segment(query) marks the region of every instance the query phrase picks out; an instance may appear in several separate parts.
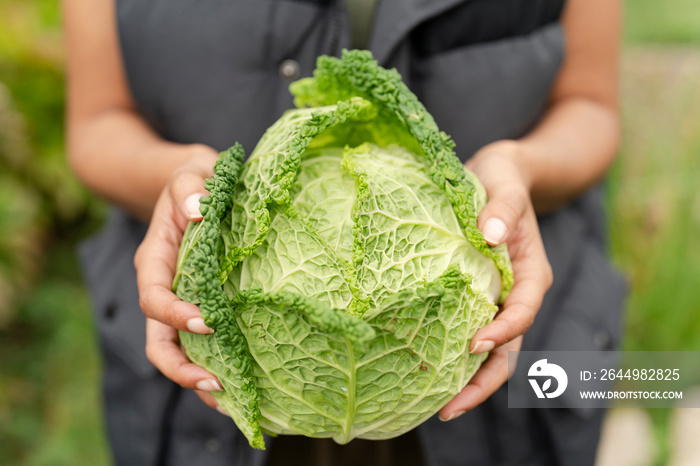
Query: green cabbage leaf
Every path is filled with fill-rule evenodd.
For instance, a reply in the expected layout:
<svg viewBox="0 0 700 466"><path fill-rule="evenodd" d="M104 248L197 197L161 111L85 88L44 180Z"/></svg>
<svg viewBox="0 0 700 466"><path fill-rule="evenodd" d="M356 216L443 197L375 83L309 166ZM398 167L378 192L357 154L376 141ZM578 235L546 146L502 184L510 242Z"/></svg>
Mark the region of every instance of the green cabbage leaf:
<svg viewBox="0 0 700 466"><path fill-rule="evenodd" d="M202 200L203 221L189 225L182 242L173 289L181 299L199 305L206 324L216 330L212 335L179 334L190 359L218 377L225 391L213 393L222 408L228 412L254 448L264 448L263 432L332 438L343 445L354 438L383 439L398 436L429 418L465 386L487 356L467 352L473 334L493 319L499 303L506 297L514 282L506 246L490 247L476 226L476 218L486 202L486 193L474 174L463 167L453 150L454 145L394 70L381 69L368 52L346 51L341 58L321 57L313 77L298 81L290 86L298 108L290 110L268 129L244 165L243 149L238 145L222 153L206 186L210 194Z"/></svg>

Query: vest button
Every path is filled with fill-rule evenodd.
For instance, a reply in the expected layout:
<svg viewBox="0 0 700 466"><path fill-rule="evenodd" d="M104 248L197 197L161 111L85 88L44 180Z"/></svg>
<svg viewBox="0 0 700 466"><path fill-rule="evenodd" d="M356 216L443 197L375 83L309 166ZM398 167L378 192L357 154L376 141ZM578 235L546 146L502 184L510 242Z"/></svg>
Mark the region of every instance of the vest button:
<svg viewBox="0 0 700 466"><path fill-rule="evenodd" d="M604 330L600 329L595 332L593 336L593 340L594 344L598 350L605 351L609 351L613 349L614 343L612 338L610 334Z"/></svg>
<svg viewBox="0 0 700 466"><path fill-rule="evenodd" d="M222 449L222 442L217 438L214 437L209 439L205 442L205 450L209 453L214 454L219 453Z"/></svg>
<svg viewBox="0 0 700 466"><path fill-rule="evenodd" d="M292 59L286 59L280 63L278 71L280 76L284 79L289 81L294 80L298 78L300 74L300 66L298 62Z"/></svg>

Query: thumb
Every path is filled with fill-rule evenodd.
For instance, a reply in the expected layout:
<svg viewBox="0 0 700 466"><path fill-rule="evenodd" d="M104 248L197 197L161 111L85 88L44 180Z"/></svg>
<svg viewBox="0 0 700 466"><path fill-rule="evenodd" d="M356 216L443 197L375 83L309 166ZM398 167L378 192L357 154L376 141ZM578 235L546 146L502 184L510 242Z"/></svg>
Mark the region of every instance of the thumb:
<svg viewBox="0 0 700 466"><path fill-rule="evenodd" d="M195 152L188 162L175 171L169 183L169 193L176 210L186 219L190 221L200 221L203 217L200 211L200 198L208 194L205 188L205 179L212 176L215 163L218 158L218 153L212 148L198 143L191 146Z"/></svg>
<svg viewBox="0 0 700 466"><path fill-rule="evenodd" d="M205 181L203 175L189 171L182 171L177 173L170 184L170 194L174 205L179 211L183 217L190 221L200 221L203 217L200 211L200 198L208 194L204 187Z"/></svg>
<svg viewBox="0 0 700 466"><path fill-rule="evenodd" d="M527 192L523 189L505 185L500 185L502 186L490 191L490 199L479 215L478 226L488 244L494 246L502 243L506 241L511 233L515 230L521 218L524 214L527 208L529 202Z"/></svg>
<svg viewBox="0 0 700 466"><path fill-rule="evenodd" d="M200 211L200 198L207 194L198 192L192 194L187 197L182 205L183 209L183 212L190 221L199 221L203 219L203 217Z"/></svg>

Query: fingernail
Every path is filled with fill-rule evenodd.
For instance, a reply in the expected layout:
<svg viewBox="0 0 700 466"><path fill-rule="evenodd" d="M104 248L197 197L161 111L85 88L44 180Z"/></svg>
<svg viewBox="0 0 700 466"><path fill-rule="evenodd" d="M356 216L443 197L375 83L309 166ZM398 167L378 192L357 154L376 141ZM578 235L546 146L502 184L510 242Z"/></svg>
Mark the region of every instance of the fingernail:
<svg viewBox="0 0 700 466"><path fill-rule="evenodd" d="M223 389L220 384L218 380L214 379L204 379L197 382L196 387L198 390L210 392L213 391L222 391Z"/></svg>
<svg viewBox="0 0 700 466"><path fill-rule="evenodd" d="M481 340L476 343L474 347L471 351L472 354L478 354L488 352L494 349L495 345L495 342L490 340Z"/></svg>
<svg viewBox="0 0 700 466"><path fill-rule="evenodd" d="M219 405L217 405L216 410L220 413L228 417L230 417L230 415Z"/></svg>
<svg viewBox="0 0 700 466"><path fill-rule="evenodd" d="M203 217L200 211L200 204L199 200L203 195L199 193L196 193L189 196L185 201L185 210L187 214L189 219L198 219Z"/></svg>
<svg viewBox="0 0 700 466"><path fill-rule="evenodd" d="M445 419L441 417L439 417L440 420L444 422L447 422L453 420L462 415L467 411L461 410L463 411L456 411L452 413L449 417Z"/></svg>
<svg viewBox="0 0 700 466"><path fill-rule="evenodd" d="M507 230L505 223L501 220L497 218L491 218L486 221L484 226L483 233L484 237L488 243L493 244L499 244L504 241Z"/></svg>
<svg viewBox="0 0 700 466"><path fill-rule="evenodd" d="M209 334L214 333L214 330L210 328L206 325L201 317L196 317L188 320L187 325L188 330L193 333L205 334Z"/></svg>

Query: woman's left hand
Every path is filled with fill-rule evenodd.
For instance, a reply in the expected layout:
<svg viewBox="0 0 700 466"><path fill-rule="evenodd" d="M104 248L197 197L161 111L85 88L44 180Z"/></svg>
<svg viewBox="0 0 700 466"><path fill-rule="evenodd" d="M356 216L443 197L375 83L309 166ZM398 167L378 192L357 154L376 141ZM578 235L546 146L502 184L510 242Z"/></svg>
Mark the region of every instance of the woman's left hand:
<svg viewBox="0 0 700 466"><path fill-rule="evenodd" d="M478 225L489 245L507 244L513 267L514 285L501 310L492 322L478 331L472 339L470 353L490 352L489 357L460 393L440 410L440 419L451 420L483 402L508 379L508 351L519 351L522 343L522 336L532 324L544 297L553 280L551 268L546 256L535 213L530 196L530 187L527 170L518 156L519 150L517 141L497 141L478 151L465 165L475 173L486 189L489 200L479 216Z"/></svg>
<svg viewBox="0 0 700 466"><path fill-rule="evenodd" d="M189 222L202 220L199 204L199 198L206 194L205 179L211 177L218 154L213 148L198 145L192 157L172 173L157 202L145 237L134 257L141 309L146 317L146 354L148 359L163 375L184 388L193 389L206 404L215 409L220 409L215 399L210 393L223 390L220 381L205 369L189 361L180 343L178 330L201 334L214 333L205 324L197 306L180 300L173 292L171 287L175 276L178 253L183 235Z"/></svg>

